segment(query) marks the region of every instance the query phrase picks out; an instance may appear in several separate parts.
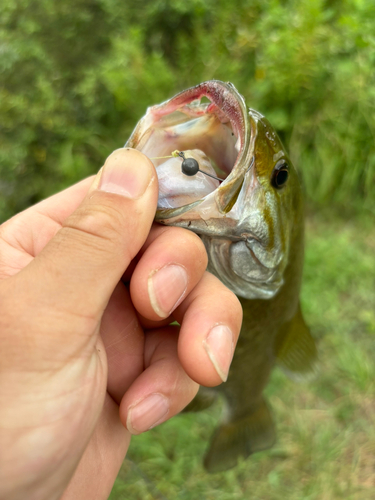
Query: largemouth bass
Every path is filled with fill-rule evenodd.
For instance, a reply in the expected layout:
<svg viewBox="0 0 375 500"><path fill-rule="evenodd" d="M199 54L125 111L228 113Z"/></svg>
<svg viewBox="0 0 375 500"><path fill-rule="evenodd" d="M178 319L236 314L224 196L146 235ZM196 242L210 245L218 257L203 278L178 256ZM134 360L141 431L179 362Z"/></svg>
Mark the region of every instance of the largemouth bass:
<svg viewBox="0 0 375 500"><path fill-rule="evenodd" d="M156 167L159 181L159 199L156 219L159 223L187 228L198 234L204 242L209 259L208 270L215 275L240 298L244 313L242 329L227 381L214 390L202 388L188 409L195 410L210 406L218 392L223 394L227 403L222 422L214 435L204 463L209 472L225 470L236 465L239 458L271 447L276 439L271 415L262 395L273 367L277 362L292 378L303 379L315 370L316 348L302 315L299 300L303 263L304 231L303 198L298 175L277 134L265 117L255 110L247 108L243 98L231 83L208 81L180 93L164 103L151 107L137 125L126 146L136 148L150 157ZM188 158L193 169L186 171Z"/></svg>

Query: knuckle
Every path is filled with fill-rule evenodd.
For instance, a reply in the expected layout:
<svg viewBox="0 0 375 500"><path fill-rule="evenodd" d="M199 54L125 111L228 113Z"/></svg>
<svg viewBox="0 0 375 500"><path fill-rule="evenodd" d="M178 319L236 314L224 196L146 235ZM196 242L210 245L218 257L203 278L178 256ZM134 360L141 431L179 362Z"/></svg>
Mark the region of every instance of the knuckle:
<svg viewBox="0 0 375 500"><path fill-rule="evenodd" d="M240 330L242 322L243 315L243 311L241 303L239 299L234 292L233 292L228 288L224 285L223 286L222 293L221 302L227 304L225 309L227 316L227 320L231 323L234 328L236 334L238 334Z"/></svg>
<svg viewBox="0 0 375 500"><path fill-rule="evenodd" d="M198 255L206 261L207 261L207 253L204 244L199 236L191 231L184 230L189 234L189 236L190 244L195 246L196 251Z"/></svg>
<svg viewBox="0 0 375 500"><path fill-rule="evenodd" d="M75 230L93 237L98 238L107 242L118 242L121 238L122 230L124 223L124 216L120 211L113 207L106 205L93 204L88 206L82 206L64 222L63 227L70 229Z"/></svg>
<svg viewBox="0 0 375 500"><path fill-rule="evenodd" d="M0 240L7 241L8 237L11 232L11 220L13 223L17 222L17 216L14 216L13 218L7 221L6 221L0 225Z"/></svg>
<svg viewBox="0 0 375 500"><path fill-rule="evenodd" d="M226 286L226 291L228 295L228 300L231 304L233 310L237 312L242 312L242 307L240 301L235 293L228 288Z"/></svg>
<svg viewBox="0 0 375 500"><path fill-rule="evenodd" d="M195 266L200 268L200 266L204 269L206 269L208 262L207 252L206 251L205 246L200 237L192 231L182 228L174 227L170 228L171 233L169 235L173 237L173 241L177 243L179 248L189 255L194 257Z"/></svg>
<svg viewBox="0 0 375 500"><path fill-rule="evenodd" d="M98 247L105 246L107 252L110 246L116 247L121 244L122 236L122 229L124 225L124 216L117 208L107 205L91 204L88 206L81 206L76 212L66 219L63 225L63 229L67 232L73 232L79 235L80 238L87 241L90 245L94 245Z"/></svg>

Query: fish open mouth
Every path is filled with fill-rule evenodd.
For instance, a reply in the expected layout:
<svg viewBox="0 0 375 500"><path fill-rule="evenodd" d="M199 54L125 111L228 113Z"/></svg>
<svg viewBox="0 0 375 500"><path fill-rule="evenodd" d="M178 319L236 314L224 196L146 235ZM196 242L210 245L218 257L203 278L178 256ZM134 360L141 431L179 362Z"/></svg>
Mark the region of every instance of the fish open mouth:
<svg viewBox="0 0 375 500"><path fill-rule="evenodd" d="M205 218L219 217L228 212L232 207L238 194L243 178L243 169L238 168L249 147L249 122L245 102L232 84L212 80L182 92L166 102L149 108L144 118L140 121L126 145L142 151L155 165L159 182L159 194L157 220L169 219L183 214L200 204L211 208L192 218ZM200 169L192 175L187 175L184 171L184 159L193 159Z"/></svg>

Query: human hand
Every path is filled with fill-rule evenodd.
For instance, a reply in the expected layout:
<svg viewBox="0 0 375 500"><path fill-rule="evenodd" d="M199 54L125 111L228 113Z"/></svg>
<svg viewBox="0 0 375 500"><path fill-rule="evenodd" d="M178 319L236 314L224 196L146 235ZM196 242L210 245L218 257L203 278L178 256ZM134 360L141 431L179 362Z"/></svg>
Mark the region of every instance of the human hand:
<svg viewBox="0 0 375 500"><path fill-rule="evenodd" d="M214 386L225 380L241 324L242 312L237 298L214 277L205 271L207 259L203 244L196 235L183 229L152 225L158 196L156 173L150 161L136 150L115 150L95 179L87 179L23 212L0 226L0 500L106 499L129 445L131 434L140 433L178 413L195 396L199 384ZM168 325L175 319L181 324L180 328Z"/></svg>

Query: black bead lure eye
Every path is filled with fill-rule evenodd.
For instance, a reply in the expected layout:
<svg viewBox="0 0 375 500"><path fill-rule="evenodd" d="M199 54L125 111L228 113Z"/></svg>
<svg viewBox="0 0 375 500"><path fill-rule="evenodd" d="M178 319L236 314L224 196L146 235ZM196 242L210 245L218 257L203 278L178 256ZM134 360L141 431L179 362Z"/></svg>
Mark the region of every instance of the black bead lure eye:
<svg viewBox="0 0 375 500"><path fill-rule="evenodd" d="M288 179L289 176L288 165L285 161L286 160L283 160L277 164L276 165L273 171L272 176L271 182L274 187L278 189L282 188L286 183Z"/></svg>
<svg viewBox="0 0 375 500"><path fill-rule="evenodd" d="M184 158L181 167L183 173L188 176L192 176L196 174L199 170L199 165L197 161L193 158Z"/></svg>
<svg viewBox="0 0 375 500"><path fill-rule="evenodd" d="M219 181L219 182L223 182L224 180L217 177L201 170L200 170L198 162L193 158L185 158L185 156L184 152L180 152L176 151L175 153L183 159L181 166L181 172L188 176L193 176L200 172L207 176Z"/></svg>

